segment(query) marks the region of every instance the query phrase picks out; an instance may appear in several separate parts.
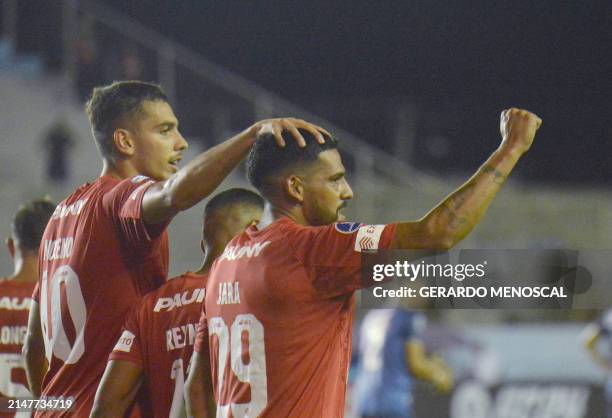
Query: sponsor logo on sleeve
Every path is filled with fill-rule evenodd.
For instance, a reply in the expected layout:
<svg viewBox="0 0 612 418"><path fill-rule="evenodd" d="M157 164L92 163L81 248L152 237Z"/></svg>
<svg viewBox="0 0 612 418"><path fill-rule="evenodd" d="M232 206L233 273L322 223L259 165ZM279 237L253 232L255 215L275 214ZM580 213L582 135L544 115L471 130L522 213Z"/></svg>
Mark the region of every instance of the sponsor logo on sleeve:
<svg viewBox="0 0 612 418"><path fill-rule="evenodd" d="M128 330L124 330L116 345L113 350L116 351L130 352L132 344L133 344L135 337L135 335L129 331Z"/></svg>
<svg viewBox="0 0 612 418"><path fill-rule="evenodd" d="M354 250L358 252L367 251L371 251L378 250L381 235L386 225L364 225L359 227L356 237Z"/></svg>
<svg viewBox="0 0 612 418"><path fill-rule="evenodd" d="M349 234L353 233L358 230L361 224L356 222L339 222L335 224L335 229L339 232L345 234Z"/></svg>

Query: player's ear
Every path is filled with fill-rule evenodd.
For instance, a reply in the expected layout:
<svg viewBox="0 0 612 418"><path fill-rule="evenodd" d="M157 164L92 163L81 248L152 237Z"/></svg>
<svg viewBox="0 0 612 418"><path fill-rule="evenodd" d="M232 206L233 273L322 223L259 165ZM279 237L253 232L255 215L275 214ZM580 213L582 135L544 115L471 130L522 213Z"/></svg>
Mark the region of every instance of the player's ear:
<svg viewBox="0 0 612 418"><path fill-rule="evenodd" d="M135 152L133 139L130 134L128 130L120 128L113 131L113 141L116 149L119 155L126 156L132 156Z"/></svg>
<svg viewBox="0 0 612 418"><path fill-rule="evenodd" d="M5 244L6 243L11 258L14 258L15 256L15 243L12 237L10 237L5 240Z"/></svg>
<svg viewBox="0 0 612 418"><path fill-rule="evenodd" d="M304 186L302 180L299 176L291 175L284 180L284 189L291 199L296 201L302 203L304 199Z"/></svg>

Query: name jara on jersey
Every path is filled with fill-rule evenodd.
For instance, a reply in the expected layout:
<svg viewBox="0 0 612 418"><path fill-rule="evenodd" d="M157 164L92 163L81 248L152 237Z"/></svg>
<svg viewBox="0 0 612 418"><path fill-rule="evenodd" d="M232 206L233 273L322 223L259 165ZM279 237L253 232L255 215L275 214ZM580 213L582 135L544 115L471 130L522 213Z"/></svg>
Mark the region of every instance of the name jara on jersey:
<svg viewBox="0 0 612 418"><path fill-rule="evenodd" d="M233 304L240 304L240 291L238 282L220 282L218 290L218 298L216 302L218 305Z"/></svg>

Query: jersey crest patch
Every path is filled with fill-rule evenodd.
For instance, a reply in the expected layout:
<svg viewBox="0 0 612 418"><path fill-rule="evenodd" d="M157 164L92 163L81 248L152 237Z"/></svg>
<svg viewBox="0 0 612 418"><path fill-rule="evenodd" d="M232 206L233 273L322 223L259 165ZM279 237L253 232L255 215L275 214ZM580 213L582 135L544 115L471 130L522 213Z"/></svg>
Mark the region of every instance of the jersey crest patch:
<svg viewBox="0 0 612 418"><path fill-rule="evenodd" d="M356 238L354 250L358 252L367 251L371 251L378 250L381 236L385 228L385 225L364 225L359 228Z"/></svg>
<svg viewBox="0 0 612 418"><path fill-rule="evenodd" d="M335 229L339 232L345 234L350 234L358 230L361 224L356 222L340 222L335 224Z"/></svg>

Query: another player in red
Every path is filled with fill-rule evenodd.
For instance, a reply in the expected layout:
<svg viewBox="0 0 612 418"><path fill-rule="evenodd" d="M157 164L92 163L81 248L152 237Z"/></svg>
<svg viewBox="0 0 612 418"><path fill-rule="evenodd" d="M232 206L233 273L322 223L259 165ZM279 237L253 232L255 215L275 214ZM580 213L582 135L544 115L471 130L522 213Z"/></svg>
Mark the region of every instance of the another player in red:
<svg viewBox="0 0 612 418"><path fill-rule="evenodd" d="M444 200L421 220L387 225L366 225L336 221L341 218L340 211L353 196L335 141L329 138L322 146L311 140L303 153L293 146L278 150L271 139L257 141L247 159L247 172L250 180L266 200L266 209L258 228L252 227L232 240L213 266L208 280L204 314L201 318L192 369L195 374L210 359L218 417L331 418L343 416L351 343L354 291L364 286L360 277L361 251L391 248L404 249L448 249L468 234L480 219L521 155L530 147L541 121L536 115L523 110L511 109L503 112L501 118L502 143L470 180Z"/></svg>
<svg viewBox="0 0 612 418"><path fill-rule="evenodd" d="M252 224L260 220L263 209L263 199L255 193L244 189L230 189L215 196L207 204L204 212L202 247L204 254L204 261L200 269L194 273L188 272L169 281L157 290L146 295L138 306L128 317L122 334L113 351L98 390L91 417L121 417L132 402L132 396L139 386L142 378L150 404L151 411L145 416L159 418L176 418L184 415L184 379L191 356L205 291L206 276L213 262L222 252L229 240Z"/></svg>
<svg viewBox="0 0 612 418"><path fill-rule="evenodd" d="M306 129L324 141L317 127L296 119L273 119L257 123L230 139L201 154L181 169L177 167L187 143L178 130L178 121L160 86L130 80L95 89L86 109L95 141L102 156L103 168L101 176L93 182L81 186L58 206L46 229L40 251L39 282L40 291L35 293L29 320L29 336L26 351L36 350L37 343L44 338L45 353L49 366L47 373L42 362L28 362L29 375L33 377L32 393L48 398L74 398L73 407L70 411L56 411L53 416L88 416L108 357L120 334L126 313L148 292L162 286L167 276L168 264L167 225L176 214L191 207L210 194L249 151L259 132L273 132L282 143L281 129L293 131L297 142L304 143L296 128ZM41 390L36 384L44 374Z"/></svg>
<svg viewBox="0 0 612 418"><path fill-rule="evenodd" d="M28 313L31 303L31 297L38 278L38 249L44 229L55 208L54 204L47 200L35 200L19 208L13 218L11 226L11 233L7 241L8 249L14 264L14 274L10 277L0 279L0 397L6 398L21 397L30 397L22 353L28 322ZM0 411L0 417L12 417L16 414Z"/></svg>

